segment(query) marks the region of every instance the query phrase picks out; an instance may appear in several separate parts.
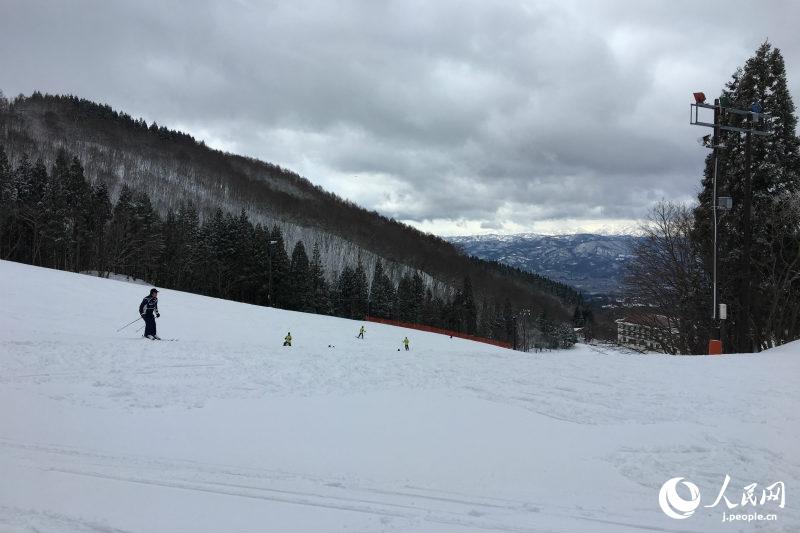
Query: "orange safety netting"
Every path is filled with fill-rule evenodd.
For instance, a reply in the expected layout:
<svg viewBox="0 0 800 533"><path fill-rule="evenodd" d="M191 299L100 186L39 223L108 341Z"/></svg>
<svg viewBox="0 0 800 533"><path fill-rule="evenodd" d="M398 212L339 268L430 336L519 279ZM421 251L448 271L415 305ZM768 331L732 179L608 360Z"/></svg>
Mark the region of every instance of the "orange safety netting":
<svg viewBox="0 0 800 533"><path fill-rule="evenodd" d="M365 316L365 320L371 322L379 323L429 332L456 337L497 346L503 348L512 349L512 344L508 342L500 341L476 336L445 329L419 324L410 323L399 321L369 316Z"/></svg>

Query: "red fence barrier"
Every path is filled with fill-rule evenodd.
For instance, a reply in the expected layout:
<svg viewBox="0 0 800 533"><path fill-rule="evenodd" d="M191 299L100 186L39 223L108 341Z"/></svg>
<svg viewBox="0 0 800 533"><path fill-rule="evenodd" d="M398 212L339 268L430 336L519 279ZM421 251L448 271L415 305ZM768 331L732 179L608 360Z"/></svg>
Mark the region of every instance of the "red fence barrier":
<svg viewBox="0 0 800 533"><path fill-rule="evenodd" d="M371 322L379 323L406 328L446 335L488 344L508 349L512 349L512 344L508 342L500 341L476 336L457 332L455 331L418 324L409 323L400 321L369 316L365 316L365 320Z"/></svg>

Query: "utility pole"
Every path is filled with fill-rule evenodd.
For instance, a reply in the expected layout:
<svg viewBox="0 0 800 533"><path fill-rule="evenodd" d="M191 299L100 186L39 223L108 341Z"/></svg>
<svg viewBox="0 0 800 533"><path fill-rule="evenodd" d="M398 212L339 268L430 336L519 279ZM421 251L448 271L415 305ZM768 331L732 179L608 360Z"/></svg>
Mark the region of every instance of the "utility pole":
<svg viewBox="0 0 800 533"><path fill-rule="evenodd" d="M706 104L705 94L701 92L692 93L696 102L690 105L690 124L713 128L714 135L702 137L702 145L713 150L713 189L711 203L713 223L712 266L713 288L713 301L712 318L717 339L709 339L709 354L723 354L722 340L725 334L724 321L727 317L727 305L718 302L718 266L717 262L718 242L718 210L727 210L733 206L730 197L718 197L719 148L725 147L720 138L723 130L746 134L746 155L745 188L742 200L743 248L740 271L742 281L739 287L739 305L736 326L735 345L740 351L752 349L752 345L745 347L750 321L750 259L752 240L751 208L752 203L751 152L751 138L753 134L765 136L770 132L754 127L753 120L760 123L764 116L760 104L754 103L749 110L738 109L730 106L726 98L714 100L714 105ZM745 116L745 128L722 124L727 113ZM704 122L699 119L699 109L713 109L714 123Z"/></svg>
<svg viewBox="0 0 800 533"><path fill-rule="evenodd" d="M713 302L712 317L718 329L717 336L718 340L722 341L722 326L721 321L717 322L718 316L718 305L717 301L718 297L717 268L718 214L717 206L718 202L718 192L719 150L721 143L721 131L720 126L722 113L719 99L715 99L714 104L714 132L712 140L713 159L714 163L713 176L712 208L713 220Z"/></svg>
<svg viewBox="0 0 800 533"><path fill-rule="evenodd" d="M273 271L272 264L272 255L271 250L273 245L277 244L278 240L269 240L267 244L268 260L268 306L273 307L272 300L272 281L273 277L272 272Z"/></svg>

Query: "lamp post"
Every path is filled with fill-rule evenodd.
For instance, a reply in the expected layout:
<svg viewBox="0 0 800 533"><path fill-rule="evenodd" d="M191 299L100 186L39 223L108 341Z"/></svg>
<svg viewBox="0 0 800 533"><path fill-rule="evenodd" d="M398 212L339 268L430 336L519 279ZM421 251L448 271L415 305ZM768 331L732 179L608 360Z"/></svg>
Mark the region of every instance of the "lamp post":
<svg viewBox="0 0 800 533"><path fill-rule="evenodd" d="M724 321L727 317L727 304L718 303L718 275L717 271L718 211L731 209L732 201L730 197L718 197L718 184L719 149L724 147L721 136L723 130L746 134L746 170L742 217L744 226L744 237L742 263L742 271L746 277L741 288L741 308L737 323L741 339L745 335L749 318L749 284L750 250L752 230L750 218L752 190L751 185L751 138L753 134L765 136L770 132L758 129L753 125L761 122L765 115L760 104L754 103L748 111L732 107L727 97L715 99L713 106L705 103L706 97L703 92L692 93L696 102L690 105L690 124L714 128L713 137L708 135L702 138L702 145L713 150L714 167L712 180L713 188L711 205L713 221L713 261L712 266L713 288L713 299L712 319L715 323L718 339L709 339L709 354L722 354L722 339L724 332ZM723 119L726 113L744 116L746 121L744 128L723 124ZM713 123L699 121L699 109L713 109Z"/></svg>
<svg viewBox="0 0 800 533"><path fill-rule="evenodd" d="M276 240L271 240L267 242L268 264L268 306L272 307L272 302L271 298L272 294L272 258L271 247L279 242Z"/></svg>

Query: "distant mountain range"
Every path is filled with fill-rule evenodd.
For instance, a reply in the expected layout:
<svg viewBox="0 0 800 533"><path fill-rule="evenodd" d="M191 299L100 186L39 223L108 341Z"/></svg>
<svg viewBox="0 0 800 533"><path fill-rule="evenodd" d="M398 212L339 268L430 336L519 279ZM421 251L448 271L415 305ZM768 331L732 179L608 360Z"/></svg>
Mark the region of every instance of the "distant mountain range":
<svg viewBox="0 0 800 533"><path fill-rule="evenodd" d="M628 235L615 235L581 234L550 236L535 234L518 234L514 235L487 235L447 237L449 241L460 246L468 254L482 259L493 260L550 278L573 286L588 295L610 295L620 293L626 261L630 258L637 237Z"/></svg>

